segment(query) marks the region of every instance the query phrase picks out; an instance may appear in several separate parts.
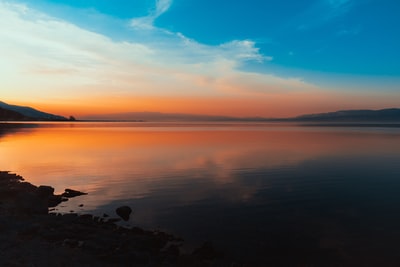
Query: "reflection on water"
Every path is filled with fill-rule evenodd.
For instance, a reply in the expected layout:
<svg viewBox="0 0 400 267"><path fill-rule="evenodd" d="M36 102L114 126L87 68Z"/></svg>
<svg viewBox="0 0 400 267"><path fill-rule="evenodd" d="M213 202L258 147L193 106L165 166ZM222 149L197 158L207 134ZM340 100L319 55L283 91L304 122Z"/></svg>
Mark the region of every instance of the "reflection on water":
<svg viewBox="0 0 400 267"><path fill-rule="evenodd" d="M90 194L74 199L58 209L63 212L74 211L113 215L116 206L129 204L135 212L129 224L166 229L181 236L194 243L209 240L240 258L263 263L305 263L341 262L374 266L384 257L388 266L398 261L400 233L397 229L400 220L400 128L344 127L307 127L279 124L217 124L201 125L126 123L93 124L87 123L61 123L57 124L42 124L37 127L20 126L18 130L1 128L0 137L0 170L9 170L25 176L31 183L53 185L58 192L70 187Z"/></svg>

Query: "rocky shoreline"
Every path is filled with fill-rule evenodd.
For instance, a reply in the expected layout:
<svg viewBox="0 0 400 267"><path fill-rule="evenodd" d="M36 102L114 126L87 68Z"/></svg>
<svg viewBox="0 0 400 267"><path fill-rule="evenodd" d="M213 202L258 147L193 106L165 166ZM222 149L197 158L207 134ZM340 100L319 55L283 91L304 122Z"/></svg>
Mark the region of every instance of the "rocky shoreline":
<svg viewBox="0 0 400 267"><path fill-rule="evenodd" d="M53 207L71 197L78 196L85 193L69 189L60 195L54 195L54 189L49 186L35 186L25 181L21 176L0 170L0 266L159 266L232 266L232 262L226 261L208 242L191 253L181 253L181 248L183 240L167 233L159 231L150 231L135 227L129 229L118 226L114 223L116 219L104 219L87 214L79 215L75 213L65 214L49 213L49 207ZM122 207L119 211L121 218L129 217L129 207Z"/></svg>

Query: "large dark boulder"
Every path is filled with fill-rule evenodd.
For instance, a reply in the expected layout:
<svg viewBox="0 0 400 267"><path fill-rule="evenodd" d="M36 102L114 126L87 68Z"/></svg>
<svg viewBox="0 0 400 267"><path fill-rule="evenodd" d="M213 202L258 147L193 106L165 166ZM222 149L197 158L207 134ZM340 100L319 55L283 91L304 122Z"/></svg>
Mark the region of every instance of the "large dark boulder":
<svg viewBox="0 0 400 267"><path fill-rule="evenodd" d="M48 206L47 199L45 198L39 197L36 193L32 192L19 192L15 197L15 205L13 209L13 211L14 215L21 216L37 214L47 214L48 212Z"/></svg>
<svg viewBox="0 0 400 267"><path fill-rule="evenodd" d="M211 260L219 258L223 256L222 253L216 250L211 242L205 242L202 246L198 248L193 251L192 255L198 257L199 259L206 260Z"/></svg>
<svg viewBox="0 0 400 267"><path fill-rule="evenodd" d="M117 215L121 217L123 220L128 221L131 213L132 213L132 209L128 206L120 206L122 207L118 207L116 210Z"/></svg>
<svg viewBox="0 0 400 267"><path fill-rule="evenodd" d="M54 188L50 186L42 185L40 185L37 189L36 191L39 197L49 197L53 195L54 193Z"/></svg>
<svg viewBox="0 0 400 267"><path fill-rule="evenodd" d="M60 195L52 195L48 197L48 207L50 208L55 207L62 202L67 201L68 201L68 198L63 197Z"/></svg>

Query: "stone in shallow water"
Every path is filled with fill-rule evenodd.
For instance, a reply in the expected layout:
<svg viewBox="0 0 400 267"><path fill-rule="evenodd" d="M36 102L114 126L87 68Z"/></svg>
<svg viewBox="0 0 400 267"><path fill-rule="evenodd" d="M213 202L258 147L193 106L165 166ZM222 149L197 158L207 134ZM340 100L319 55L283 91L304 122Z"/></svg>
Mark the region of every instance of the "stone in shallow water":
<svg viewBox="0 0 400 267"><path fill-rule="evenodd" d="M120 206L122 207L118 207L116 210L117 215L121 217L123 220L128 221L131 213L132 213L132 209L128 206Z"/></svg>
<svg viewBox="0 0 400 267"><path fill-rule="evenodd" d="M50 186L42 185L40 185L37 189L37 194L42 197L48 197L53 195L54 193L54 188Z"/></svg>
<svg viewBox="0 0 400 267"><path fill-rule="evenodd" d="M60 195L53 195L48 197L48 207L50 208L55 207L61 203L62 202L68 201L68 198L64 197L63 197Z"/></svg>

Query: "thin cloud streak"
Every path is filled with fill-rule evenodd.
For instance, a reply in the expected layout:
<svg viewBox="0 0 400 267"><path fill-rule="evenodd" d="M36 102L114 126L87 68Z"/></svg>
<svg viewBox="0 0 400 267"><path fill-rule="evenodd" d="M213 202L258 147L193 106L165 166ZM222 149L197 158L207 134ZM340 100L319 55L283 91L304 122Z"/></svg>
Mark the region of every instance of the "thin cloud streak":
<svg viewBox="0 0 400 267"><path fill-rule="evenodd" d="M119 111L145 111L146 106L152 109L146 111L185 112L184 108L188 108L187 114L195 110L188 110L200 99L201 104L197 105L196 113L211 113L206 110L214 110L222 115L235 114L277 116L279 112L292 115L296 112L294 107L313 109L314 100L322 101L318 105L323 105L333 99L326 96L330 93L298 77L285 78L271 74L245 71L240 68L247 62L267 62L274 59L270 56L261 54L254 41L248 40L235 40L219 45L208 45L202 44L179 33L170 32L153 26L147 28L133 27L128 41L116 41L104 35L88 31L68 22L43 14L24 5L0 2L0 48L2 79L0 84L4 100L22 100L27 103L29 99L48 106L53 105L82 107L89 106L113 108L122 98L124 103L118 106ZM158 1L154 12L149 15L152 21L169 9L173 1ZM175 101L181 106L169 104L169 98ZM224 113L224 102L231 103ZM160 105L150 103L155 98ZM110 105L110 99L117 99Z"/></svg>
<svg viewBox="0 0 400 267"><path fill-rule="evenodd" d="M302 14L297 17L293 22L294 25L298 24L297 29L303 31L311 30L319 28L337 18L346 14L352 9L354 4L354 0L327 0L323 1L317 1L312 5Z"/></svg>
<svg viewBox="0 0 400 267"><path fill-rule="evenodd" d="M150 12L147 16L138 18L135 18L131 20L131 26L135 28L151 29L154 28L154 22L157 18L163 14L168 11L168 10L172 4L173 0L156 0L155 7L155 9Z"/></svg>
<svg viewBox="0 0 400 267"><path fill-rule="evenodd" d="M112 93L115 88L121 87L127 92L135 94L176 94L172 88L181 88L185 93L192 94L198 89L211 94L217 94L218 90L211 81L223 80L232 75L245 77L248 73L237 70L245 61L267 61L273 58L260 54L253 41L246 40L237 40L216 46L208 46L189 39L181 34L170 33L157 30L144 30L151 40L153 36L158 41L148 42L139 40L127 42L116 42L105 36L87 31L67 22L50 17L35 11L23 5L2 3L0 7L0 15L2 16L0 33L2 57L1 66L9 71L6 80L19 90L28 91L27 87L37 86L45 91L47 83L53 90L69 88L72 94L79 93L84 88L100 85L109 88L106 93ZM51 76L67 75L62 85L58 79ZM196 86L195 80L210 81L200 86ZM265 83L270 79L275 84L274 76L265 76ZM23 76L26 83L17 78ZM285 79L281 79L281 83L285 83Z"/></svg>

